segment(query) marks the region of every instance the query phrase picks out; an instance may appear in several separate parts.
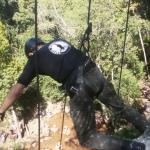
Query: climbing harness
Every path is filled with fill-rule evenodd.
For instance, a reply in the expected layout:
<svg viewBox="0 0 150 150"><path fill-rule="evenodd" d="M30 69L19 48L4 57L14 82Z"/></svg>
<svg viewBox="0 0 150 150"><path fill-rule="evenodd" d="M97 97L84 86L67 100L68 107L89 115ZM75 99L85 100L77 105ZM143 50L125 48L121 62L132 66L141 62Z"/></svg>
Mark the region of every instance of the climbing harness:
<svg viewBox="0 0 150 150"><path fill-rule="evenodd" d="M95 94L93 91L86 83L82 82L83 75L92 68L96 66L95 63L92 62L91 59L87 58L82 65L79 65L76 69L75 68L69 76L66 82L66 83L63 84L63 87L71 98L77 93L78 93L79 88L80 84L85 90L91 98L93 98Z"/></svg>
<svg viewBox="0 0 150 150"><path fill-rule="evenodd" d="M84 34L81 44L80 51L82 48L83 47L85 55L87 52L89 58L90 41L90 40L89 36L92 31L92 23L90 21L90 12L91 4L91 0L89 0L88 15L88 17L87 22L88 26ZM87 92L90 96L91 97L93 98L94 96L94 94L97 98L102 91L104 87L104 81L102 78L101 82L101 86L97 93L95 94L93 91L89 86L84 83L82 84L84 85L82 85L85 90L86 92L87 90ZM87 40L87 47L86 49L85 43Z"/></svg>

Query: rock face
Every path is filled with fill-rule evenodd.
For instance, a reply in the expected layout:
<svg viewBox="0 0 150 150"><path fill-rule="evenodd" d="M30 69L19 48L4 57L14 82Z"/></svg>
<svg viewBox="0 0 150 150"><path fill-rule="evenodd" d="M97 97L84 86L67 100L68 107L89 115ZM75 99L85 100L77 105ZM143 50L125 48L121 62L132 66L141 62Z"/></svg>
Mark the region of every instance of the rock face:
<svg viewBox="0 0 150 150"><path fill-rule="evenodd" d="M4 127L4 129L0 128L0 133L1 143L6 143L4 144L0 144L0 149L7 149L6 145L10 142L13 144L18 142L22 144L21 145L22 149L26 148L35 147L37 146L38 137L39 133L39 128L38 119L36 118L30 121L29 121L27 125L25 125L26 127L26 131L24 134L23 138L18 141L17 140L17 135L14 133L16 129L14 124L10 123L10 127L6 130ZM62 112L63 109L62 108L61 103L57 104L48 103L47 108L45 111L45 113L42 112L40 118L40 142L48 141L52 138L50 134L51 131L49 126L47 122L48 122L50 118L51 118L55 115L61 112ZM58 132L58 130L55 130L55 132Z"/></svg>
<svg viewBox="0 0 150 150"><path fill-rule="evenodd" d="M142 86L141 91L142 91L142 95L140 99L141 101L141 103L143 107L143 112L142 113L149 122L150 120L150 87L148 86Z"/></svg>
<svg viewBox="0 0 150 150"><path fill-rule="evenodd" d="M71 119L69 113L69 107L66 106L65 108L64 115L64 121L62 120L63 116L63 110L64 106L60 103L56 105L57 104L53 104L49 103L47 108L45 111L45 115L41 115L40 122L40 144L41 150L59 150L63 149L70 150L77 150L75 149L82 150L87 150L87 149L80 146L78 142L75 143L74 141L78 141L75 133ZM24 150L37 150L38 146L38 119L35 119L31 121L27 125L29 129L29 135L25 135L25 137L20 141L18 142L22 143ZM72 145L71 147L69 146ZM62 123L63 121L63 125ZM62 140L61 138L62 136Z"/></svg>
<svg viewBox="0 0 150 150"><path fill-rule="evenodd" d="M72 143L67 141L70 141L69 140L65 140L70 136L74 137L75 133L71 134L71 127L73 130L73 126L69 113L69 108L70 107L66 106L64 112L63 110L64 106L60 103L54 104L50 103L49 102L45 111L43 114L41 112L40 121L40 142L43 150L60 150L64 147L62 143L60 143L60 139L61 135L63 138L65 137L65 139L61 139L63 143L67 142L66 143ZM29 121L27 125L26 126L27 129L25 133L24 134L23 138L22 138L18 141L17 137L13 139L12 139L9 137L1 136L2 141L1 142L0 146L0 150L11 149L13 150L14 145L17 145L18 143L19 150L35 150L33 149L37 150L39 139L39 129L38 118L36 118L34 119ZM65 119L64 124L62 124L63 112L65 113ZM14 128L15 130L15 125ZM68 124L69 122L69 126Z"/></svg>

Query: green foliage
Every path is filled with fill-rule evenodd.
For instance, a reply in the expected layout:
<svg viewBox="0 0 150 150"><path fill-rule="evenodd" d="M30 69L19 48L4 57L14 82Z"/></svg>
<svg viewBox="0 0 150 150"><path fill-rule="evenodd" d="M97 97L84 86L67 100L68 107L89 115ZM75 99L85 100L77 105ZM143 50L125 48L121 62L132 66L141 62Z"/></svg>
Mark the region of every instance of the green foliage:
<svg viewBox="0 0 150 150"><path fill-rule="evenodd" d="M14 142L13 146L13 150L19 150L21 148L21 144L19 143Z"/></svg>
<svg viewBox="0 0 150 150"><path fill-rule="evenodd" d="M122 139L131 140L137 138L139 135L140 137L140 134L135 128L130 126L131 125L129 125L125 127L124 126L122 130L116 132L115 135L117 137Z"/></svg>
<svg viewBox="0 0 150 150"><path fill-rule="evenodd" d="M6 23L12 25L14 25L14 20L13 22L12 18L14 14L14 11L15 13L18 9L18 5L17 4L18 0L13 1L15 0L1 0L0 3L0 20L5 24Z"/></svg>
<svg viewBox="0 0 150 150"><path fill-rule="evenodd" d="M136 0L133 2L136 2L138 4L134 11L135 12L139 14L140 14L141 18L147 19L150 20L150 6L149 8L150 4L150 1L144 0Z"/></svg>
<svg viewBox="0 0 150 150"><path fill-rule="evenodd" d="M31 118L35 117L34 114L37 109L37 104L40 103L40 106L45 107L45 101L42 96L40 92L37 97L37 85L35 83L31 83L25 90L24 88L24 91L20 96L17 101L18 102L14 104L14 109L15 109L17 113L19 113L23 116L26 121L31 119Z"/></svg>
<svg viewBox="0 0 150 150"><path fill-rule="evenodd" d="M120 94L123 98L126 103L130 104L130 98L136 99L136 98L140 97L140 93L141 95L137 82L138 84L138 82L137 78L133 75L132 71L125 68L123 68L122 77L120 89L119 92L120 90ZM120 73L118 73L117 75L117 79L119 80L115 80L114 83L114 84L117 90L119 83Z"/></svg>
<svg viewBox="0 0 150 150"><path fill-rule="evenodd" d="M5 38L4 33L5 28L3 24L0 22L0 73L2 71L3 67L5 67L7 65L11 58L11 54L10 47L8 40Z"/></svg>
<svg viewBox="0 0 150 150"><path fill-rule="evenodd" d="M51 78L47 76L40 76L40 91L44 99L54 101L52 102L57 101L59 101L63 99L63 93L60 92L58 88L59 85L60 87L60 84L59 84Z"/></svg>
<svg viewBox="0 0 150 150"><path fill-rule="evenodd" d="M18 58L14 58L14 60L13 58L11 62L10 60L10 62L7 66L7 68L4 68L0 75L0 96L1 94L0 103L1 103L6 95L10 89L16 82L17 78L18 78L20 73L21 73L24 66L23 59L21 61L21 57L20 59Z"/></svg>
<svg viewBox="0 0 150 150"><path fill-rule="evenodd" d="M34 25L34 8L35 6L34 1L29 0L27 1L22 0L18 0L18 4L19 12L15 12L15 13L13 17L13 18L16 22L17 23L19 32L21 32L21 33L25 31L30 25Z"/></svg>
<svg viewBox="0 0 150 150"><path fill-rule="evenodd" d="M148 46L150 45L150 38L149 37L145 37L144 42L145 45Z"/></svg>

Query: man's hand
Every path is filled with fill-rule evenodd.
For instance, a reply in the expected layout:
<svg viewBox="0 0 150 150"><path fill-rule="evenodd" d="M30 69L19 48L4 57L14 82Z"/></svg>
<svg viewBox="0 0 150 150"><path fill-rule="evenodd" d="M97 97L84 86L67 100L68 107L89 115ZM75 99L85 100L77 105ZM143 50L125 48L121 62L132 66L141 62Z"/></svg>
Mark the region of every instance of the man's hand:
<svg viewBox="0 0 150 150"><path fill-rule="evenodd" d="M5 115L4 111L5 113L10 107L11 106L14 104L17 98L22 92L25 87L26 86L19 83L18 83L14 85L7 95L2 103L1 107L0 108L0 120L3 120L4 118L4 113Z"/></svg>
<svg viewBox="0 0 150 150"><path fill-rule="evenodd" d="M0 122L4 120L5 113L0 113Z"/></svg>

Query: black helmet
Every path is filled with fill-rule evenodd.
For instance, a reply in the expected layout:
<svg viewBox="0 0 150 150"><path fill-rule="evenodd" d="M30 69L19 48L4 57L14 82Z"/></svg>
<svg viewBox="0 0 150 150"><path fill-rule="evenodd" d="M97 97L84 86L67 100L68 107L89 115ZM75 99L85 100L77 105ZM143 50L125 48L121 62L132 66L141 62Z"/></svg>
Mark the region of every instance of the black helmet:
<svg viewBox="0 0 150 150"><path fill-rule="evenodd" d="M33 52L36 45L36 38L35 37L31 37L33 38L30 38L26 41L25 46L25 53L28 58L29 56L29 54L28 56L29 52ZM44 42L39 38L37 38L37 45L38 44L44 44Z"/></svg>

